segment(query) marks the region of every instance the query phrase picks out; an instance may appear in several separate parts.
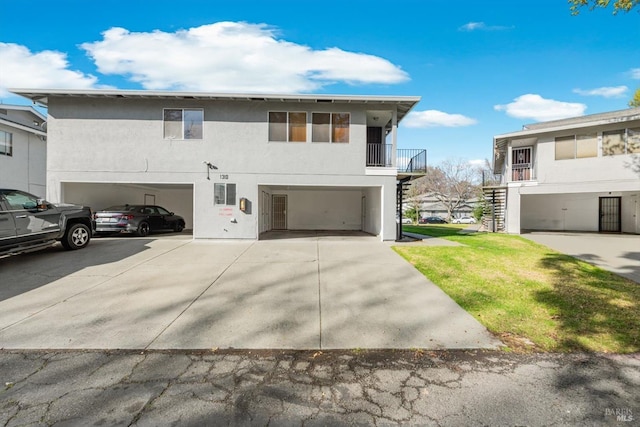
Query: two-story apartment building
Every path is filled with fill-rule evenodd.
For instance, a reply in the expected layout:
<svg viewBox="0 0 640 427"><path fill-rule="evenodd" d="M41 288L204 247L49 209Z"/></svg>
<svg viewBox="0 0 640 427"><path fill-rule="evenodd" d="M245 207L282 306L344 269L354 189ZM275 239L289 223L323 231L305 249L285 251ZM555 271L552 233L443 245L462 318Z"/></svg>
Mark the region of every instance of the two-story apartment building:
<svg viewBox="0 0 640 427"><path fill-rule="evenodd" d="M486 189L485 194L496 196L496 191L506 192L506 202L503 217L505 231L511 233L532 230L608 232L640 233L640 108L625 110L533 124L524 126L523 130L494 137L494 173L502 175L501 188Z"/></svg>
<svg viewBox="0 0 640 427"><path fill-rule="evenodd" d="M396 153L398 123L420 100L415 97L304 95L266 95L107 90L29 90L15 89L16 93L48 107L47 198L53 201L81 203L100 209L113 205L147 203L160 205L184 217L195 238L231 238L252 239L269 230L361 230L387 240L396 239L396 210L397 182L426 167L425 150Z"/></svg>
<svg viewBox="0 0 640 427"><path fill-rule="evenodd" d="M0 188L6 188L23 190L44 197L46 184L46 117L34 108L29 106L24 106L0 104Z"/></svg>

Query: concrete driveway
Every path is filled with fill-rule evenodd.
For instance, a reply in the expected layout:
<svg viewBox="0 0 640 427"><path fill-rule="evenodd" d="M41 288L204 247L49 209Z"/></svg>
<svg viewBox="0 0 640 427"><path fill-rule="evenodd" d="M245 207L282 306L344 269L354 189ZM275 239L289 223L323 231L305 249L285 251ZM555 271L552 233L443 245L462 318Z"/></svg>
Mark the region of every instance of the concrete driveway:
<svg viewBox="0 0 640 427"><path fill-rule="evenodd" d="M566 232L529 232L521 235L524 237L563 253L573 256L634 281L640 284L640 236L628 234L609 234Z"/></svg>
<svg viewBox="0 0 640 427"><path fill-rule="evenodd" d="M69 253L56 247L40 252L0 259L0 348L11 349L205 349L218 348L309 349L363 348L494 348L500 344L487 330L384 243L368 235L327 236L311 233L258 241L202 241L180 236L161 236L157 238L95 238L86 249Z"/></svg>

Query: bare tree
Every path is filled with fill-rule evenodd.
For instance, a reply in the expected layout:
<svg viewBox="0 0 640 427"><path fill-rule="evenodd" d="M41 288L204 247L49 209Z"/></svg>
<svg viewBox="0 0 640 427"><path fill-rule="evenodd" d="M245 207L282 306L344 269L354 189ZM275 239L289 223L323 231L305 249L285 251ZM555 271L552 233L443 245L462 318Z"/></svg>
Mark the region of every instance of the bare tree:
<svg viewBox="0 0 640 427"><path fill-rule="evenodd" d="M414 223L414 224L418 222L420 211L420 196L424 193L423 186L419 180L414 180L411 184L405 194L406 197L405 202L407 209L408 214L407 215Z"/></svg>
<svg viewBox="0 0 640 427"><path fill-rule="evenodd" d="M477 170L478 178L483 186L498 186L501 182L501 178L499 174L494 174L492 166L489 160L485 159L482 164L477 166ZM478 189L481 191L481 188Z"/></svg>
<svg viewBox="0 0 640 427"><path fill-rule="evenodd" d="M432 195L437 200L447 209L447 218L450 219L454 211L471 199L477 196L479 188L478 181L478 168L467 161L463 159L449 159L444 161L438 166L428 168L425 180L426 191Z"/></svg>

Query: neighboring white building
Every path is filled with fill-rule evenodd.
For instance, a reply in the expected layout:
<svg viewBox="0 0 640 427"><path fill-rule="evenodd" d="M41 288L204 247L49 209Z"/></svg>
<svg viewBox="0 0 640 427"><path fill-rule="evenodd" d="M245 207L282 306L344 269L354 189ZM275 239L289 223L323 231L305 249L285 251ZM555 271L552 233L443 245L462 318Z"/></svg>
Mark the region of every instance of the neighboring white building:
<svg viewBox="0 0 640 427"><path fill-rule="evenodd" d="M396 212L397 182L423 173L426 168L426 153L423 149L396 153L398 123L419 101L419 97L304 95L266 95L106 90L17 90L12 91L48 107L47 198L52 201L82 203L97 209L124 203L155 203L184 216L195 238L228 238L257 239L260 233L271 230L361 230L387 240L396 239Z"/></svg>
<svg viewBox="0 0 640 427"><path fill-rule="evenodd" d="M44 197L46 190L46 133L45 129L46 117L32 107L0 104L0 188L18 189L32 193L38 196Z"/></svg>
<svg viewBox="0 0 640 427"><path fill-rule="evenodd" d="M506 189L506 208L504 212L504 228L509 234L529 230L612 232L640 233L640 108L619 111L527 125L520 131L494 137L494 173L502 175L502 190ZM485 194L489 194L495 189L485 189Z"/></svg>

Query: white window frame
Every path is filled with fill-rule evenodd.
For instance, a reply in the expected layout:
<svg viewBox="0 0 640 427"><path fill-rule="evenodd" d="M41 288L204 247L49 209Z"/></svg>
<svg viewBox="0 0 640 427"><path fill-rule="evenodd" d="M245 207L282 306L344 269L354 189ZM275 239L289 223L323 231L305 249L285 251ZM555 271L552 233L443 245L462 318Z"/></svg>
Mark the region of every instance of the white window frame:
<svg viewBox="0 0 640 427"><path fill-rule="evenodd" d="M214 183L214 205L219 206L235 206L237 197L237 187L236 183ZM222 197L224 203L218 202L217 189L223 188L224 195ZM228 190L228 186L233 186L233 199L230 204L229 198L230 194Z"/></svg>
<svg viewBox="0 0 640 427"><path fill-rule="evenodd" d="M164 140L204 140L204 108L189 108L185 107L177 108L179 107L173 108L168 107L163 109L163 113L162 118L163 127L162 131ZM201 111L201 125L202 129L201 132L202 134L200 138L191 138L185 137L185 111ZM181 132L180 137L175 136L166 136L166 127L165 112L168 110L180 110L182 115L181 120Z"/></svg>
<svg viewBox="0 0 640 427"><path fill-rule="evenodd" d="M11 157L13 156L13 134L10 132L0 130L0 155Z"/></svg>

